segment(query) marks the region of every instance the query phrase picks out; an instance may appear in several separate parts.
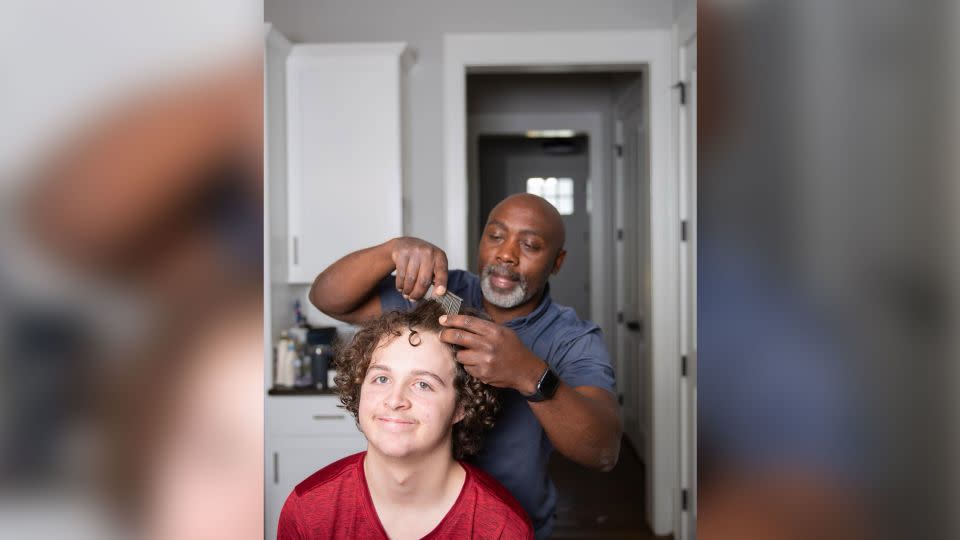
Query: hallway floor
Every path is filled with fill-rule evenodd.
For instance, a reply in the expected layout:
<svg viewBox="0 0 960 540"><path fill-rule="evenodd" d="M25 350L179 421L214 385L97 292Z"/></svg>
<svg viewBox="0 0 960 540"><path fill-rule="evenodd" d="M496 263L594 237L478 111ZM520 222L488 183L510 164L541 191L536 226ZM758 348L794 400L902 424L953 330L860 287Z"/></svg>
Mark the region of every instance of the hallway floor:
<svg viewBox="0 0 960 540"><path fill-rule="evenodd" d="M644 518L645 499L644 494L644 467L630 444L624 439L621 443L621 450L617 466L611 472L603 473L589 470L572 462L555 452L549 466L550 474L559 489L556 527L551 538L557 540L639 540L672 538L668 535L660 537L653 535Z"/></svg>

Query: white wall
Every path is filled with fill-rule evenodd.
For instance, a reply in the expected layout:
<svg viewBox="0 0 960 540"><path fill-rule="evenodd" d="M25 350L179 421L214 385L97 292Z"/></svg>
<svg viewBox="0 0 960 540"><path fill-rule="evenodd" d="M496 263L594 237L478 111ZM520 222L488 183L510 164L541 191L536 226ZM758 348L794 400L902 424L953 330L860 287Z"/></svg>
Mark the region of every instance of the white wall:
<svg viewBox="0 0 960 540"><path fill-rule="evenodd" d="M696 0L674 0L673 18L676 20L687 14L689 10L693 10L694 14L696 11L697 4Z"/></svg>
<svg viewBox="0 0 960 540"><path fill-rule="evenodd" d="M627 30L643 28L668 28L672 22L674 8L671 0L595 0L588 2L573 0L526 0L522 2L503 0L472 2L448 0L406 0L402 2L375 0L266 0L264 6L265 20L270 22L294 42L404 41L417 51L417 61L408 74L407 115L406 131L408 175L405 180L405 232L444 246L443 193L443 37L444 33L603 30Z"/></svg>
<svg viewBox="0 0 960 540"><path fill-rule="evenodd" d="M564 73L560 74L507 74L468 76L468 86L467 105L469 114L552 113L589 112L609 114L614 100L617 85L634 80L638 74L623 75L608 73Z"/></svg>

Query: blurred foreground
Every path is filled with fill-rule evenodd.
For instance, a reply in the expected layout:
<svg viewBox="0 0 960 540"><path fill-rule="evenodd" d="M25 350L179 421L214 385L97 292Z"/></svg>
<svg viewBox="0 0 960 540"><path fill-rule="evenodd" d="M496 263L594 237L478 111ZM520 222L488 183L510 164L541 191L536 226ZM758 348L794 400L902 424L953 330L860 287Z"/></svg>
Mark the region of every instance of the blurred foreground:
<svg viewBox="0 0 960 540"><path fill-rule="evenodd" d="M701 539L860 538L957 538L953 497L956 484L956 341L958 172L956 2L854 1L778 1L700 2L698 16L698 361L698 532Z"/></svg>
<svg viewBox="0 0 960 540"><path fill-rule="evenodd" d="M14 538L262 538L262 80L260 4L166 2L163 7L100 2L78 6L22 1L2 42L14 70L7 89L0 192L0 373L0 536ZM48 37L28 58L16 43L40 27Z"/></svg>

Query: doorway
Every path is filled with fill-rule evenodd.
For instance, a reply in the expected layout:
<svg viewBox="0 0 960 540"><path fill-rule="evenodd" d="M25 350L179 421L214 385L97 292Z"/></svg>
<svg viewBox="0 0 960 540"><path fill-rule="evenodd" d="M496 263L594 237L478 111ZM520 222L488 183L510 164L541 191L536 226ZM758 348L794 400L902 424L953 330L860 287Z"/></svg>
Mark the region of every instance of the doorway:
<svg viewBox="0 0 960 540"><path fill-rule="evenodd" d="M680 237L677 182L671 120L672 93L671 32L665 29L612 32L484 34L453 34L444 36L444 197L445 247L451 267L476 268L473 256L480 212L475 155L475 112L468 109L468 78L480 74L592 74L616 71L642 71L645 79L645 146L641 166L646 174L644 220L650 227L643 233L645 264L649 265L647 282L639 282L648 379L636 382L650 424L645 443L648 460L643 481L646 502L639 501L633 512L643 509L652 532L661 535L673 532L677 509L674 496L679 490L679 431L677 406L680 368L679 305L679 267L676 248ZM615 234L612 212L593 211L591 215L590 251L606 250L606 258L590 257L591 315L604 331L609 351L615 351L612 337L622 332L616 311L608 307L615 305L612 256ZM595 209L604 200L610 209L614 199L612 181L613 127L612 114L600 119L599 138L591 131L587 139L592 160L588 197ZM514 128L500 133L524 133L531 124L518 122L518 116L542 117L552 112L542 108L533 112L501 111L487 116L500 116L496 123L514 123ZM554 121L534 129L571 129ZM609 167L604 175L594 176L594 163ZM584 113L584 122L596 114ZM568 109L567 116L581 115ZM538 100L539 105L549 104L549 100Z"/></svg>
<svg viewBox="0 0 960 540"><path fill-rule="evenodd" d="M596 538L625 536L645 538L653 532L635 518L637 510L645 506L649 487L644 469L649 463L650 392L646 391L650 368L643 335L645 281L650 275L646 250L649 229L646 194L649 190L646 153L647 79L642 65L631 70L546 73L483 73L467 75L470 245L477 245L491 209L509 194L534 192L554 204L565 223L567 258L559 273L550 277L551 295L556 303L573 308L580 318L597 322L603 330L616 375L625 433L621 462L610 476L588 471L555 453L550 463L552 479L578 488L561 489L557 512L557 538L584 534ZM606 520L601 528L594 519Z"/></svg>

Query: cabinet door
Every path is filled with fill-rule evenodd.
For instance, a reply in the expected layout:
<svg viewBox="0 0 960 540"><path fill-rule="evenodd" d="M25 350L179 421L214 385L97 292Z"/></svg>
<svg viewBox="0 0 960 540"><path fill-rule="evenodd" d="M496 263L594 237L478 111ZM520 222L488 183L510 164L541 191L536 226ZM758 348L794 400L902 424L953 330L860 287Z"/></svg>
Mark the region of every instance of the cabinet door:
<svg viewBox="0 0 960 540"><path fill-rule="evenodd" d="M266 538L275 539L280 512L286 499L296 485L325 466L342 458L366 449L366 440L358 431L354 435L329 437L289 437L274 439L274 447L268 450L272 470L268 471L267 486L265 497Z"/></svg>
<svg viewBox="0 0 960 540"><path fill-rule="evenodd" d="M266 403L265 421L268 438L280 438L288 436L307 437L322 437L360 434L353 415L341 407L338 397L327 395L320 396L271 396Z"/></svg>
<svg viewBox="0 0 960 540"><path fill-rule="evenodd" d="M401 94L401 56L406 49L400 44L359 44L355 45L295 45L288 60L288 152L289 282L294 283L311 283L317 274L346 253L383 242L402 233Z"/></svg>

